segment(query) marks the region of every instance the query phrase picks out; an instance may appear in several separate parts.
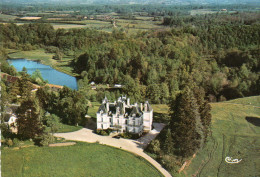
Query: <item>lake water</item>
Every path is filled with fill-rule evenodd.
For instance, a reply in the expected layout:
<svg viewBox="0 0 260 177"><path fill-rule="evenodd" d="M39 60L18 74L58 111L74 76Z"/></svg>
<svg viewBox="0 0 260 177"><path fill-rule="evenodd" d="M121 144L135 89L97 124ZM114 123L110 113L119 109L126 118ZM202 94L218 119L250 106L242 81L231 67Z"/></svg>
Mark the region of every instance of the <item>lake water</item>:
<svg viewBox="0 0 260 177"><path fill-rule="evenodd" d="M12 60L8 60L9 64L14 66L15 67L17 71L22 71L23 67L26 67L27 71L27 73L31 75L36 69L40 70L43 79L48 80L49 83L52 84L64 86L64 85L72 89L78 90L77 89L77 82L75 77L69 75L58 71L47 65L41 64L40 62L23 59L14 59Z"/></svg>

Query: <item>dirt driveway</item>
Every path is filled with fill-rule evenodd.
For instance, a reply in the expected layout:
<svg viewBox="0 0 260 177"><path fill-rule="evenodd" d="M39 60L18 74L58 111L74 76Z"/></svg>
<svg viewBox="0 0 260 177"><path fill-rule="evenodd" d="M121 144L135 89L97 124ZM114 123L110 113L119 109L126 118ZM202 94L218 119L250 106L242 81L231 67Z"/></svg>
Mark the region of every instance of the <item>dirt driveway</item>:
<svg viewBox="0 0 260 177"><path fill-rule="evenodd" d="M154 126L154 130L144 136L136 141L137 140L122 139L124 138L117 139L113 138L110 136L103 136L95 134L92 129L83 128L80 130L74 132L64 133L58 133L54 134L54 136L59 137L66 138L64 139L71 140L80 141L92 143L96 142L107 145L123 149L138 155L144 158L148 161L160 171L164 176L169 177L171 176L161 165L149 156L143 152L143 148L146 147L149 142L156 137L163 128L166 125L159 123L154 123L153 126Z"/></svg>

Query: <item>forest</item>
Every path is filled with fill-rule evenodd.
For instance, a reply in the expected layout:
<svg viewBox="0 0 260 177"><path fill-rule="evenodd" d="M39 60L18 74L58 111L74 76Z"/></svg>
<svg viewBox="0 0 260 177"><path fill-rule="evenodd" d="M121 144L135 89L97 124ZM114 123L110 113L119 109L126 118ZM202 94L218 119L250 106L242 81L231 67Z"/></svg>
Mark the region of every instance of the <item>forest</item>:
<svg viewBox="0 0 260 177"><path fill-rule="evenodd" d="M50 24L25 24L20 26L13 24L1 25L1 34L4 48L28 50L43 48L47 51L56 52L57 56L61 53L72 55L74 59L71 65L76 73L80 74L85 71L88 73L84 75L90 81L105 84L121 84L125 86L123 91L127 94L132 96L134 100L141 101L148 98L154 103L166 103L168 98L177 94L182 88L188 76L192 76L196 85L204 88L207 95L211 101L217 101L259 94L259 42L260 26L257 22L251 25L233 24L200 26L194 27L189 25L175 28L163 31L145 31L129 36L125 34L124 29L116 29L111 33L101 32L88 29L76 29L66 30L62 29L54 30Z"/></svg>

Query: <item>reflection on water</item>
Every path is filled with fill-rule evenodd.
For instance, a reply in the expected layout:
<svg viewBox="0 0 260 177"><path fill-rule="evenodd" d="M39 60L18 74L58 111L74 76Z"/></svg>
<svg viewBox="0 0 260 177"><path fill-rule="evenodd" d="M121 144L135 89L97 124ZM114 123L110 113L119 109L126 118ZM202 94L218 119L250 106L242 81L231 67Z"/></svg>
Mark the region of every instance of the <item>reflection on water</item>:
<svg viewBox="0 0 260 177"><path fill-rule="evenodd" d="M43 79L48 80L50 84L52 84L64 86L64 85L72 89L76 89L77 91L77 85L76 78L74 77L58 71L47 65L44 65L36 61L34 61L23 59L15 59L13 60L8 60L9 63L15 67L17 71L22 71L23 67L26 67L28 74L32 75L31 74L37 69L41 72Z"/></svg>

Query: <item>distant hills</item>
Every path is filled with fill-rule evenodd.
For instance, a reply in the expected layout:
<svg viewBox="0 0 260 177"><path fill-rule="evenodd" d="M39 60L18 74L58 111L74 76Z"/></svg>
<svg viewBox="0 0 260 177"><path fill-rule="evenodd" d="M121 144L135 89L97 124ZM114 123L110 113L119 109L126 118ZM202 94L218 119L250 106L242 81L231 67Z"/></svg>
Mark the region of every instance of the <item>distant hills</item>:
<svg viewBox="0 0 260 177"><path fill-rule="evenodd" d="M199 4L204 5L209 4L213 4L211 5L218 4L245 4L256 3L260 5L260 1L258 0L1 0L2 3L20 3L24 4L41 3L49 3L76 4L145 4L155 4L174 5L180 5Z"/></svg>

